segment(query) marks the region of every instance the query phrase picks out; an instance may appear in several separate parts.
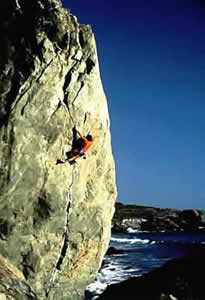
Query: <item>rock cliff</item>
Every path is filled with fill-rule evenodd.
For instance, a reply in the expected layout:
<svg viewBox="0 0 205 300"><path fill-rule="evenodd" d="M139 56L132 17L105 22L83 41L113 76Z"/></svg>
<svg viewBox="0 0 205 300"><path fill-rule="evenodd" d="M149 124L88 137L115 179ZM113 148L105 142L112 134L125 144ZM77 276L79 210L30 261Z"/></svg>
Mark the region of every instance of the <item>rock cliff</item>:
<svg viewBox="0 0 205 300"><path fill-rule="evenodd" d="M114 160L112 156L107 104L100 78L96 49L95 38L89 25L79 25L76 18L63 8L60 0L7 0L0 3L1 22L0 27L0 141L0 299L43 299L70 300L81 299L86 285L94 278L101 263L109 242L111 223L116 195ZM94 138L94 143L88 152L86 160L80 158L75 165L63 164L56 165L56 159L65 159L67 151L71 150L73 139L73 130L74 124L84 136L90 132Z"/></svg>

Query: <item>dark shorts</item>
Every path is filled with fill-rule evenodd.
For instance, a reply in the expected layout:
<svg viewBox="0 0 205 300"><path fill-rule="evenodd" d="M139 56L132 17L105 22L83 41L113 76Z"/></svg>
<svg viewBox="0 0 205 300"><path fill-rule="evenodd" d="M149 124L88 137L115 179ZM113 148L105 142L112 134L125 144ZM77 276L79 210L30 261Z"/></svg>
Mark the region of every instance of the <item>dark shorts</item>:
<svg viewBox="0 0 205 300"><path fill-rule="evenodd" d="M85 154L85 152L81 150L80 149L79 154L80 156L84 156Z"/></svg>

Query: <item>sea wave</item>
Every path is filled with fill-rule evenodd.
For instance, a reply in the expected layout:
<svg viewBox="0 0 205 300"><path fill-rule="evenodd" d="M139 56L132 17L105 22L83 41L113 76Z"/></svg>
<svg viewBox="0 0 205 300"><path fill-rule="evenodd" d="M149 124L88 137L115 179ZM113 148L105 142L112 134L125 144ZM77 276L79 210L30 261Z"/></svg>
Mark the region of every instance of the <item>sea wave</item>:
<svg viewBox="0 0 205 300"><path fill-rule="evenodd" d="M98 274L95 282L88 286L87 292L89 296L83 300L96 300L106 287L108 285L125 280L129 278L143 275L165 263L168 259L179 257L185 254L193 247L204 247L205 243L205 236L191 233L144 233L139 232L135 233L130 232L131 233L120 233L112 235L110 246L119 249L124 250L122 254L113 255L105 257L101 268Z"/></svg>
<svg viewBox="0 0 205 300"><path fill-rule="evenodd" d="M139 268L128 267L120 263L117 263L108 259L104 259L106 260L104 265L103 266L100 270L95 281L87 286L86 291L86 292L90 294L90 297L84 299L88 299L92 300L97 299L100 294L105 290L108 285L117 283L121 281L129 278L135 276L133 277L139 276L135 273L141 269Z"/></svg>
<svg viewBox="0 0 205 300"><path fill-rule="evenodd" d="M101 293L106 289L107 285L106 283L103 283L99 281L96 281L94 282L88 285L90 286L87 287L87 291L88 289L90 293L95 293L96 295Z"/></svg>
<svg viewBox="0 0 205 300"><path fill-rule="evenodd" d="M127 229L127 233L134 233L132 234L137 233L147 233L150 231L144 231L135 229L128 227Z"/></svg>
<svg viewBox="0 0 205 300"><path fill-rule="evenodd" d="M140 243L145 244L150 243L150 240L148 239L132 238L128 239L130 238L119 238L113 237L112 236L111 241L122 243L131 243L129 244Z"/></svg>
<svg viewBox="0 0 205 300"><path fill-rule="evenodd" d="M139 233L140 231L136 229L128 228L127 227L127 232L130 233Z"/></svg>

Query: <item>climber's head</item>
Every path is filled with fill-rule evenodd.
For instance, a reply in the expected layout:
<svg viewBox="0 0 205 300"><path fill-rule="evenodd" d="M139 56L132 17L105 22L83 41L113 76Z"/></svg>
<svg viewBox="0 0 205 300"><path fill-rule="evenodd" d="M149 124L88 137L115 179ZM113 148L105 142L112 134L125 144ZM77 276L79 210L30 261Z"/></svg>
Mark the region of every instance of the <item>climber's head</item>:
<svg viewBox="0 0 205 300"><path fill-rule="evenodd" d="M93 141L93 139L92 135L88 134L86 137L87 140L89 141Z"/></svg>

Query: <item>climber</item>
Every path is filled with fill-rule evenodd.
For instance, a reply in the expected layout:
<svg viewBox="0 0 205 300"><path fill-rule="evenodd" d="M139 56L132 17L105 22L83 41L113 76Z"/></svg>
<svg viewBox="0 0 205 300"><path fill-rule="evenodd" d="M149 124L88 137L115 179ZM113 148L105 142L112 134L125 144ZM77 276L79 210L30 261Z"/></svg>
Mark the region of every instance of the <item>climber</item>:
<svg viewBox="0 0 205 300"><path fill-rule="evenodd" d="M80 139L74 141L72 150L72 156L67 158L65 161L66 162L71 162L80 157L86 158L85 156L85 152L90 148L93 143L93 139L92 135L88 134L86 137L81 135L81 134L74 126L74 129L78 134L80 137Z"/></svg>
<svg viewBox="0 0 205 300"><path fill-rule="evenodd" d="M66 153L67 159L65 160L57 160L56 164L69 162L70 164L74 164L76 159L80 157L86 158L85 156L85 152L90 148L93 143L93 139L92 135L88 134L86 137L81 135L81 134L74 126L73 131L73 142L71 151L70 151ZM77 133L80 137L78 140L77 135Z"/></svg>

